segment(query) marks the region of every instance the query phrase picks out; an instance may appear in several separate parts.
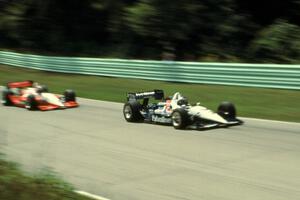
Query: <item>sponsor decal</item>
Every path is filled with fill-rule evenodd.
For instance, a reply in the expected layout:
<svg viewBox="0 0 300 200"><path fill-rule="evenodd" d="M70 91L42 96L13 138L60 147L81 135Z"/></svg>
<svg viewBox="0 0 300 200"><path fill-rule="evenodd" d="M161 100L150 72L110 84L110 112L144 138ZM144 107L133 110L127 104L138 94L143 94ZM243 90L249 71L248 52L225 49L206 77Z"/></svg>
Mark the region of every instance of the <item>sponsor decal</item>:
<svg viewBox="0 0 300 200"><path fill-rule="evenodd" d="M156 115L152 115L152 120L153 122L166 123L172 123L172 119L169 117L170 118L161 117Z"/></svg>
<svg viewBox="0 0 300 200"><path fill-rule="evenodd" d="M155 92L143 92L141 93L137 93L135 94L137 98L138 97L147 96L151 96L155 94Z"/></svg>

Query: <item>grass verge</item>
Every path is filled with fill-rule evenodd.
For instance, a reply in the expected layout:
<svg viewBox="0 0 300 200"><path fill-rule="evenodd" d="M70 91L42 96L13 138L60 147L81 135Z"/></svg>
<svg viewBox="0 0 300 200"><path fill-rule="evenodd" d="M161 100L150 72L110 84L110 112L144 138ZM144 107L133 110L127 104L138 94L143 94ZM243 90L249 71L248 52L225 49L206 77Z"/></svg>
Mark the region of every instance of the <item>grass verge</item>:
<svg viewBox="0 0 300 200"><path fill-rule="evenodd" d="M50 172L46 171L42 173L35 175L29 175L20 170L16 163L9 162L5 160L0 153L0 199L11 200L68 200L91 200L91 199L84 197L73 192L73 187L60 179L54 174Z"/></svg>
<svg viewBox="0 0 300 200"><path fill-rule="evenodd" d="M57 73L40 71L0 65L0 84L5 85L8 81L33 80L48 85L51 92L62 93L65 89L70 88L75 90L78 96L87 98L119 102L125 102L126 92L159 89L163 89L166 95L171 95L178 90L183 94L188 97L190 102L194 103L199 101L208 108L215 110L220 102L225 100L235 103L239 116L269 119L287 121L300 122L300 91L291 90L269 89L245 87L195 84L176 83L157 81L152 81L136 79L116 78L68 74Z"/></svg>

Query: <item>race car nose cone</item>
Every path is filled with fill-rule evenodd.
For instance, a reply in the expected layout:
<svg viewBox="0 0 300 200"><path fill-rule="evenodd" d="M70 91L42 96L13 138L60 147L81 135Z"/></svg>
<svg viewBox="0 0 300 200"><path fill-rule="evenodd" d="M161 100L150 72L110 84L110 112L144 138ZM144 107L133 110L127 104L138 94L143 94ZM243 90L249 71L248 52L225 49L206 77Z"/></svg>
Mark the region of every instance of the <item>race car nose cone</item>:
<svg viewBox="0 0 300 200"><path fill-rule="evenodd" d="M56 95L49 93L42 93L42 97L45 98L45 99L48 103L62 107L66 107L64 105Z"/></svg>

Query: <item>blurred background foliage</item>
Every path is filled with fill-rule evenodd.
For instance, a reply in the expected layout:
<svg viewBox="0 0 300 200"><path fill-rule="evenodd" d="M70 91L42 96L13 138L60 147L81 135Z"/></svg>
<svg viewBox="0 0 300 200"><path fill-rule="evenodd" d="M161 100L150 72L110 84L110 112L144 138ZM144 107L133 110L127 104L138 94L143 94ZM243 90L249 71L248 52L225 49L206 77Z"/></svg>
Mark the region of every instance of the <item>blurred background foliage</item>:
<svg viewBox="0 0 300 200"><path fill-rule="evenodd" d="M250 1L236 0L131 0L42 0L0 0L0 49L13 49L18 51L56 55L63 55L109 57L144 59L171 59L191 61L259 62L278 63L300 63L300 0L271 1L265 0L254 0Z"/></svg>

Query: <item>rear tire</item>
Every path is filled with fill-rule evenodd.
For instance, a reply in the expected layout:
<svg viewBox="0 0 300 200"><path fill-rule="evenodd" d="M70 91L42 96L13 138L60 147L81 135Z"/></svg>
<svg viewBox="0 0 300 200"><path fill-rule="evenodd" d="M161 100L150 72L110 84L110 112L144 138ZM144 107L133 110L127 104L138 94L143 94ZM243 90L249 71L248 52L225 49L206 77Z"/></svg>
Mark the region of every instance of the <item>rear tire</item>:
<svg viewBox="0 0 300 200"><path fill-rule="evenodd" d="M236 110L234 104L229 102L222 102L219 106L217 111L219 115L223 117L223 118L228 120L229 119L235 119L236 117Z"/></svg>
<svg viewBox="0 0 300 200"><path fill-rule="evenodd" d="M133 102L128 102L124 104L123 109L123 113L124 117L127 122L137 122L142 120L143 118L143 117L140 112L141 108L142 107L140 103L136 101L131 101Z"/></svg>
<svg viewBox="0 0 300 200"><path fill-rule="evenodd" d="M175 109L172 114L172 124L175 129L185 129L186 127L189 123L189 117L187 111L183 109Z"/></svg>
<svg viewBox="0 0 300 200"><path fill-rule="evenodd" d="M6 89L2 91L2 103L4 106L8 106L12 105L12 103L10 99L9 100L9 95L12 93L7 89Z"/></svg>
<svg viewBox="0 0 300 200"><path fill-rule="evenodd" d="M67 90L65 90L64 94L65 102L74 101L76 101L76 95L74 91L69 89Z"/></svg>
<svg viewBox="0 0 300 200"><path fill-rule="evenodd" d="M26 108L29 110L37 110L38 106L38 104L36 100L35 101L35 96L33 95L29 95L27 98L26 104Z"/></svg>

